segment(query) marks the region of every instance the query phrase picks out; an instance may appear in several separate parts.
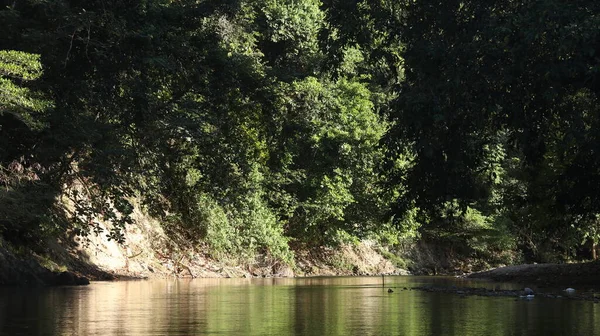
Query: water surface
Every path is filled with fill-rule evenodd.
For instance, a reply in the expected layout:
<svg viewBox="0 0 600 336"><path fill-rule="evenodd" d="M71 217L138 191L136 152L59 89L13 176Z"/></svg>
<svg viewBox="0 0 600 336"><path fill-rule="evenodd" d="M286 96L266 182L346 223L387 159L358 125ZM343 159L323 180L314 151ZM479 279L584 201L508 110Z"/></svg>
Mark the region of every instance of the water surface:
<svg viewBox="0 0 600 336"><path fill-rule="evenodd" d="M426 292L402 289L429 284L454 286L497 286L496 284L447 278L406 277L386 277L384 288L381 277L340 277L281 279L213 279L98 282L85 287L71 287L35 289L0 288L0 335L458 335L600 335L600 305L591 302L538 298L531 301L518 300L508 297L461 297L455 294ZM386 293L389 287L394 288L394 293ZM512 289L511 285L505 284L504 289Z"/></svg>

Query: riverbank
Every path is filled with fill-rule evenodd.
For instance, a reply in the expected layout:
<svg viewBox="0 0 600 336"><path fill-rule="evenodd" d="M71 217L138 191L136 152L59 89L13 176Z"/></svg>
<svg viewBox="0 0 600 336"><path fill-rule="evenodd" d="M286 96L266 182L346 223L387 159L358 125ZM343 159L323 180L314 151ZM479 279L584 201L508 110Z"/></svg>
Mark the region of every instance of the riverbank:
<svg viewBox="0 0 600 336"><path fill-rule="evenodd" d="M0 238L0 285L34 286L76 284L69 279L79 280L84 285L83 278L94 281L126 279L167 278L218 278L285 277L310 276L373 275L386 274L393 275L410 274L405 270L400 268L382 255L381 247L370 241L342 245L337 248L319 247L294 247L295 260L289 265L265 255L257 255L252 258L243 258L235 256L224 256L219 259L213 258L205 245L192 245L184 239L178 238L178 234L171 232L167 233L159 222L136 209L135 222L124 230L125 244L120 244L107 238L105 234L93 235L82 237L68 231L58 239L50 239L35 246L16 245ZM104 222L101 227L106 233L111 227Z"/></svg>
<svg viewBox="0 0 600 336"><path fill-rule="evenodd" d="M403 268L409 268L415 275L461 275L487 267L478 260L466 260L458 256L446 253L443 246L421 241L405 248L399 253L390 251L376 242L368 240L343 244L337 247L292 246L294 260L286 263L263 254L247 257L231 255L215 258L206 244L192 244L184 232L168 231L161 222L145 213L140 206L136 206L132 215L135 222L124 229L125 244L120 244L107 238L104 233L79 236L72 230L66 230L59 238L50 238L33 246L20 244L0 239L0 285L54 285L72 282L81 277L94 281L99 280L158 278L176 277L181 278L214 278L328 276L399 274L410 274ZM512 266L470 274L470 278L483 278L503 282L517 282L529 285L594 285L600 282L600 263L581 264L549 264ZM99 228L106 232L111 230L110 224L101 222Z"/></svg>
<svg viewBox="0 0 600 336"><path fill-rule="evenodd" d="M93 258L87 253L89 246L76 253L60 245L55 245L47 250L48 254L42 255L32 250L14 247L0 239L0 285L25 286L85 285L92 281L101 281L160 278L250 278L316 276L381 275L407 275L407 271L396 267L366 243L353 246L344 246L335 250L326 248L298 251L297 255L302 259L297 260L294 267L270 261L266 258L260 256L251 262L235 265L208 257L192 251L180 251L165 255L155 251L147 251L154 256L138 259L134 256L107 254L107 250L100 251L98 247L93 248L97 253ZM123 247L124 253L128 247Z"/></svg>
<svg viewBox="0 0 600 336"><path fill-rule="evenodd" d="M232 257L219 260L212 258L202 246L196 247L179 243L177 239L165 233L159 224L140 213L135 224L125 231L126 244L122 245L108 239L103 235L93 235L85 238L66 234L58 240L50 241L34 249L14 245L0 238L0 285L10 285L29 286L66 284L59 279L75 279L84 278L94 281L126 279L163 278L173 277L184 278L221 278L325 276L372 275L405 275L410 273L395 265L376 243L368 241L343 245L337 248L294 248L296 258L291 266L258 254L253 260L242 260ZM471 273L466 277L474 279L487 279L492 281L521 283L525 286L549 287L561 286L583 288L597 286L600 282L600 261L574 264L533 264L502 267L486 271Z"/></svg>
<svg viewBox="0 0 600 336"><path fill-rule="evenodd" d="M469 278L487 279L499 282L512 282L542 286L556 286L561 285L573 287L578 286L598 286L600 283L600 261L571 264L531 264L510 266L498 268L482 272L478 272L468 275Z"/></svg>

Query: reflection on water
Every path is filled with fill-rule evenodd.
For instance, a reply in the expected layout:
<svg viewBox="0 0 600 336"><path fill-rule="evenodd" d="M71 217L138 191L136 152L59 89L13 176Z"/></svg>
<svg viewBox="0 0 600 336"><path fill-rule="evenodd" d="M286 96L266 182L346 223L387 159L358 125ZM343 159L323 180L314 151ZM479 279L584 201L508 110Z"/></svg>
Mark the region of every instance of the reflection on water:
<svg viewBox="0 0 600 336"><path fill-rule="evenodd" d="M529 302L505 297L460 297L452 294L402 290L403 287L422 286L424 282L462 286L484 286L488 283L472 283L448 278L386 277L386 288L382 288L381 277L344 277L338 278L264 279L214 279L138 281L94 283L87 287L74 287L35 289L0 288L0 335L452 335L589 335L600 334L600 305L587 302L537 298ZM387 287L395 288L395 293L387 294Z"/></svg>

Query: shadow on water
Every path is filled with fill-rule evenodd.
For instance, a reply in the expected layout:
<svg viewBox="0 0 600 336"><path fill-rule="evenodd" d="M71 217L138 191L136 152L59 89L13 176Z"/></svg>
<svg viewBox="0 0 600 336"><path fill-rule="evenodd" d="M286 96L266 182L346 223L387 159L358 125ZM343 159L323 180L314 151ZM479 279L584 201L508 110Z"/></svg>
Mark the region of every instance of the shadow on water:
<svg viewBox="0 0 600 336"><path fill-rule="evenodd" d="M600 305L587 302L538 298L528 301L505 297L466 297L440 292L432 293L409 289L426 284L465 286L485 286L491 283L458 280L450 278L406 277L386 277L386 284L397 289L392 293L387 292L388 286L382 287L380 277L343 277L339 278L158 280L146 281L95 283L87 287L68 287L31 290L0 289L0 335L462 335L591 335L600 333ZM504 284L508 290L515 285Z"/></svg>

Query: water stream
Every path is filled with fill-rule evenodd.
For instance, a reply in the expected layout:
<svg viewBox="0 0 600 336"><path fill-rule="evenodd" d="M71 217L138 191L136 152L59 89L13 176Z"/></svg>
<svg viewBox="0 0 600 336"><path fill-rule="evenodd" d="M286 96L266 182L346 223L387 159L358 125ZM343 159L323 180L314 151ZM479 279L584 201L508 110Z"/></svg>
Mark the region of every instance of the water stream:
<svg viewBox="0 0 600 336"><path fill-rule="evenodd" d="M471 287L500 285L484 282L450 278L397 276L385 278L385 288L380 277L337 277L282 279L181 279L111 282L97 282L85 287L42 288L38 289L0 288L0 335L247 335L489 335L600 335L600 304L584 301L538 298L529 301L506 297L461 296L449 293L433 293L409 289L425 285ZM516 285L502 284L503 289L514 289ZM387 288L393 288L394 293L388 293Z"/></svg>

